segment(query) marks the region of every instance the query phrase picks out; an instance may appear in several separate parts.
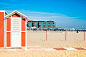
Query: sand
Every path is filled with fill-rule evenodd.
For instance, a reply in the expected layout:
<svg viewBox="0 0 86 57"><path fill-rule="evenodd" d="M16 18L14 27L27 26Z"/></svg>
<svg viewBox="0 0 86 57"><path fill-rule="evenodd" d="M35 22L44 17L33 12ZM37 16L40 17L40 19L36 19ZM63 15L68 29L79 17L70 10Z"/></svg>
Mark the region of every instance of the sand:
<svg viewBox="0 0 86 57"><path fill-rule="evenodd" d="M40 46L43 48L61 48L59 47L63 48L61 47L65 48L64 47L68 48L75 47L79 48L82 47L86 48L86 39L84 42L84 32L76 33L75 31L73 32L68 31L67 34L67 41L65 41L65 31L48 31L47 34L47 42L46 39L46 31L36 31L38 32L34 31L35 32L31 31L27 31L27 45ZM54 51L30 51L24 52L26 51L22 52L0 52L0 57L86 57L86 50L56 50Z"/></svg>
<svg viewBox="0 0 86 57"><path fill-rule="evenodd" d="M34 31L35 32L31 31L27 31L27 35L28 33L27 38L28 36L27 43L29 45L33 45L40 46L44 48L63 48L61 47L65 48L63 47L67 48L76 47L74 48L78 47L76 48L82 48L80 47L86 48L86 41L84 41L84 32L77 33L74 31L75 32L68 31L67 34L67 41L65 41L65 31L48 31L47 34L47 42L46 39L46 31L36 31L38 32Z"/></svg>
<svg viewBox="0 0 86 57"><path fill-rule="evenodd" d="M68 51L70 50L66 51L68 50L64 51L66 50L62 51L61 50L57 51L35 51L21 52L0 52L0 57L86 57L86 51L84 50L74 50Z"/></svg>

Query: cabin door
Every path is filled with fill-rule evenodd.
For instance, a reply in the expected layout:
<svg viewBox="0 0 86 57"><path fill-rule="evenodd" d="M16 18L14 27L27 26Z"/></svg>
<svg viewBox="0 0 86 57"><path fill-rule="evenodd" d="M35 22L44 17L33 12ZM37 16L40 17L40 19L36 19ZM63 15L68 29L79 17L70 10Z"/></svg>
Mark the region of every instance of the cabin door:
<svg viewBox="0 0 86 57"><path fill-rule="evenodd" d="M12 18L11 21L11 47L21 47L21 18Z"/></svg>

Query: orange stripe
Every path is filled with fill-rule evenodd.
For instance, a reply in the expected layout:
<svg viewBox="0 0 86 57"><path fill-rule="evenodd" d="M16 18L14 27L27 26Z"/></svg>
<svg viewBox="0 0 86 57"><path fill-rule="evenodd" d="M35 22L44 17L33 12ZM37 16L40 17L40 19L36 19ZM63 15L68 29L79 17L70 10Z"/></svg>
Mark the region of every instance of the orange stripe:
<svg viewBox="0 0 86 57"><path fill-rule="evenodd" d="M0 47L4 47L4 12L0 12Z"/></svg>
<svg viewBox="0 0 86 57"><path fill-rule="evenodd" d="M7 42L6 40L7 44L7 47L10 47L11 45L11 39L10 34L12 33L8 32L7 33Z"/></svg>
<svg viewBox="0 0 86 57"><path fill-rule="evenodd" d="M21 32L21 46L25 46L25 32Z"/></svg>
<svg viewBox="0 0 86 57"><path fill-rule="evenodd" d="M11 19L9 17L7 20L7 31L11 31Z"/></svg>
<svg viewBox="0 0 86 57"><path fill-rule="evenodd" d="M20 30L25 31L25 19L21 19L22 22L21 27L22 29Z"/></svg>

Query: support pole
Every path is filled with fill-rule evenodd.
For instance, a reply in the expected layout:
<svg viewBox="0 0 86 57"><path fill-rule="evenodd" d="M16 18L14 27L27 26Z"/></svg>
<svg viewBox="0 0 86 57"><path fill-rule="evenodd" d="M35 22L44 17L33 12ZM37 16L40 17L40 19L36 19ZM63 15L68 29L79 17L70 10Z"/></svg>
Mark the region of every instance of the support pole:
<svg viewBox="0 0 86 57"><path fill-rule="evenodd" d="M84 31L84 42L85 40L85 29Z"/></svg>
<svg viewBox="0 0 86 57"><path fill-rule="evenodd" d="M37 33L37 29L36 27L36 31Z"/></svg>
<svg viewBox="0 0 86 57"><path fill-rule="evenodd" d="M47 40L47 28L46 30L46 42Z"/></svg>
<svg viewBox="0 0 86 57"><path fill-rule="evenodd" d="M66 40L67 36L67 30L66 28L65 37L65 41L67 41L67 38Z"/></svg>
<svg viewBox="0 0 86 57"><path fill-rule="evenodd" d="M34 28L33 31L34 33Z"/></svg>

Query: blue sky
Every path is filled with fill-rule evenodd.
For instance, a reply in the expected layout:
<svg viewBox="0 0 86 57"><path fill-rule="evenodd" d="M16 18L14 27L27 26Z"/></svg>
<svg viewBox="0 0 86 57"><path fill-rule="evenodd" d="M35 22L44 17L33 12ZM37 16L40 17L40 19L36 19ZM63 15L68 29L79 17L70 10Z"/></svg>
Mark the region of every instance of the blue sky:
<svg viewBox="0 0 86 57"><path fill-rule="evenodd" d="M0 10L5 10L8 14L14 11L15 10L17 10L22 13L28 17L28 19L33 20L44 20L42 21L47 20L45 21L50 20L51 22L51 20L55 21L56 25L56 27L72 28L78 28L82 29L82 25L84 30L85 28L86 30L86 1L84 0L2 0L2 1L0 0Z"/></svg>

